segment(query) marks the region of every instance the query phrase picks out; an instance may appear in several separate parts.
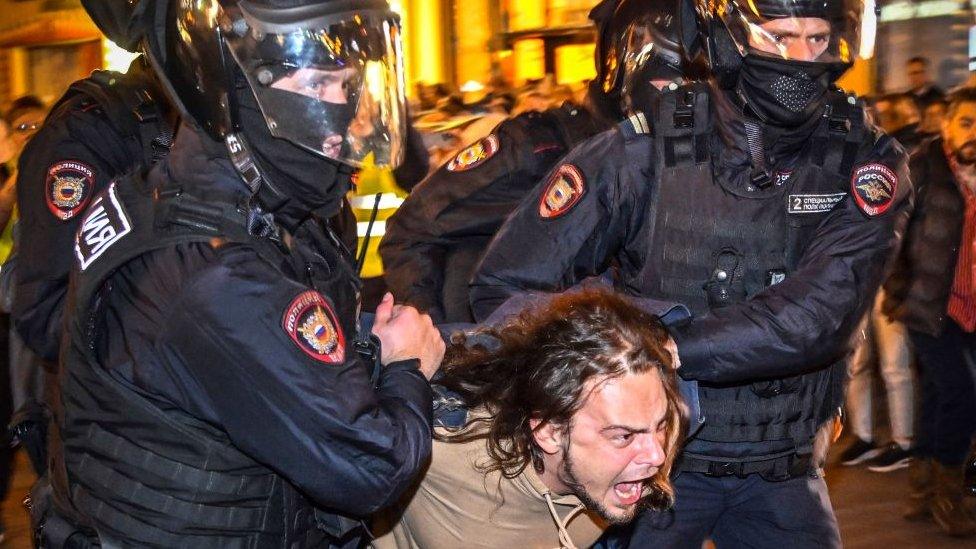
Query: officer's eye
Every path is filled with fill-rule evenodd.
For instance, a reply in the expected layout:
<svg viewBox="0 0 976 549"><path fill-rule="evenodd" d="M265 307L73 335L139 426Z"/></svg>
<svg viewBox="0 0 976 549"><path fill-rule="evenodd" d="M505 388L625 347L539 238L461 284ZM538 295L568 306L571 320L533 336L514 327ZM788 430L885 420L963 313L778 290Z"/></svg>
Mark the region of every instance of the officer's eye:
<svg viewBox="0 0 976 549"><path fill-rule="evenodd" d="M827 42L830 36L825 34L821 34L819 35L814 35L809 38L810 42L817 44L822 44Z"/></svg>

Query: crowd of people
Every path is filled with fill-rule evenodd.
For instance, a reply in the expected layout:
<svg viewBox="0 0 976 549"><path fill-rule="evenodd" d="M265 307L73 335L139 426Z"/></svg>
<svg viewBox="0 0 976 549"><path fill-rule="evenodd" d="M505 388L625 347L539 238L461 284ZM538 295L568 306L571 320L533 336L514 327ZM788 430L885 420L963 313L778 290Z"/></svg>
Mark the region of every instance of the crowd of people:
<svg viewBox="0 0 976 549"><path fill-rule="evenodd" d="M124 75L99 71L74 85L50 110L34 98L17 99L2 118L0 213L8 255L0 275L0 333L11 350L10 363L12 429L0 443L0 490L9 482L11 442L23 445L41 479L29 494L31 521L40 547L563 547L721 547L839 547L842 543L822 472L837 424L845 418L854 434L840 461L882 473L912 467L906 520L934 520L949 536L976 536L963 493L976 490L976 462L965 477L976 422L976 89L962 87L947 95L931 83L925 58L907 62L908 92L858 99L834 86L855 59L867 3L854 0L601 1L590 14L597 32L595 79L577 90L545 78L511 90L500 82L418 86L409 105L403 99L398 20L384 0L228 0L200 2L82 0L93 20L114 43L141 54ZM360 277L383 195L376 193L365 240L354 215L365 176L379 171L395 179L407 196L378 233L384 276L366 284ZM882 444L873 423L873 355L887 391L891 443Z"/></svg>

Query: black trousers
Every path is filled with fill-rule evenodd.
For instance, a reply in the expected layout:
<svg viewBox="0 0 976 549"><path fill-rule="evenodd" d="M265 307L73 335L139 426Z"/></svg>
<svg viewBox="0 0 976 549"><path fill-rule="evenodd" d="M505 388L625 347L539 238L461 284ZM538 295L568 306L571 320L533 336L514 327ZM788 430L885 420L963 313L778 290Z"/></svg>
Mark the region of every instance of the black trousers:
<svg viewBox="0 0 976 549"><path fill-rule="evenodd" d="M973 369L976 358L976 334L963 332L959 325L950 318L946 322L943 333L938 337L910 330L909 334L915 348L918 365L920 396L919 426L916 432L916 455L923 458L931 458L948 467L960 466L966 457L976 428L976 388L973 377Z"/></svg>
<svg viewBox="0 0 976 549"><path fill-rule="evenodd" d="M646 512L637 519L629 545L631 549L650 547L690 549L700 549L705 538L711 538L719 548L820 549L841 547L840 535L825 483L822 477L806 475L783 481L767 481L757 474L744 477L711 477L704 474L681 472L674 481L676 500L673 512Z"/></svg>

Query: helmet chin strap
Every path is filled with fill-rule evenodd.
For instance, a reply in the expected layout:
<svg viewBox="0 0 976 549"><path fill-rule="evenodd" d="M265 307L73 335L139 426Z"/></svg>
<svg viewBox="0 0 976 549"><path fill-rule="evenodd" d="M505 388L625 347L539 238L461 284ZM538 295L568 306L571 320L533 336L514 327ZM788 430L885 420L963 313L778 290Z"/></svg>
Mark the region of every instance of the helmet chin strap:
<svg viewBox="0 0 976 549"><path fill-rule="evenodd" d="M279 189L265 176L260 172L245 138L241 132L226 134L225 143L232 163L251 193L252 198L257 199L258 203L267 211L273 213L283 208L290 200L288 196Z"/></svg>

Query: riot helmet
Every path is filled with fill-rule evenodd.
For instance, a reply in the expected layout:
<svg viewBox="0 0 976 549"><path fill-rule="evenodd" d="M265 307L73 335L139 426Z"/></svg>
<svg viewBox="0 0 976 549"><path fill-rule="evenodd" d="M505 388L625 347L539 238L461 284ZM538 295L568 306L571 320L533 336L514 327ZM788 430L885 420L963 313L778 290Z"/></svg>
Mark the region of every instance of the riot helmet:
<svg viewBox="0 0 976 549"><path fill-rule="evenodd" d="M395 166L401 161L406 122L399 19L384 0L170 0L165 29L149 37L151 55L185 115L217 141L226 141L236 165L242 168L235 154L247 146L241 138L257 139L248 133L247 113L241 112L256 104L268 133L319 158L359 168L364 165Z"/></svg>
<svg viewBox="0 0 976 549"><path fill-rule="evenodd" d="M121 48L134 53L138 51L145 35L154 0L81 0L82 5L101 32L110 40Z"/></svg>
<svg viewBox="0 0 976 549"><path fill-rule="evenodd" d="M657 89L651 87L651 82L668 82L682 78L688 71L687 58L692 52L685 48L682 23L676 0L604 0L590 11L590 17L596 24L598 33L595 52L597 75L590 87L591 99L600 100L604 105L616 106L617 117L641 109Z"/></svg>
<svg viewBox="0 0 976 549"><path fill-rule="evenodd" d="M765 121L784 126L792 126L806 122L819 108L826 92L841 75L849 69L857 58L868 58L872 55L877 13L873 0L700 0L697 8L706 20L709 60L713 72L723 87L733 88L752 112Z"/></svg>

